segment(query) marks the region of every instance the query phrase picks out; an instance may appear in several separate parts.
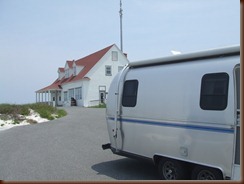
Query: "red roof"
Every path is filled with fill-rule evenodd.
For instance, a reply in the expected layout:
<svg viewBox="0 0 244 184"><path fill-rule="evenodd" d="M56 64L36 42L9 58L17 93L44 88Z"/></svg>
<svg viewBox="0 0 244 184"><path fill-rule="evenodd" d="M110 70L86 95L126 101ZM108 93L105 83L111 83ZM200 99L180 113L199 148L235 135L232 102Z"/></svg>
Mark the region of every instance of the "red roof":
<svg viewBox="0 0 244 184"><path fill-rule="evenodd" d="M97 62L99 62L104 55L109 51L114 44L112 45L107 47L101 50L87 56L78 60L74 61L67 61L69 68L72 68L73 62L75 62L77 66L83 66L84 68L75 76L72 75L68 78L63 77L61 80L57 79L50 85L44 88L37 91L35 92L41 92L49 90L61 90L61 86L62 84L83 79L87 79L87 77L85 75L95 66ZM60 73L61 72L64 72L64 68L59 68Z"/></svg>
<svg viewBox="0 0 244 184"><path fill-rule="evenodd" d="M84 67L78 75L76 76L75 77L72 81L76 81L84 78L85 76L95 65L110 49L113 45L110 46L105 48L99 51L87 56L76 61L75 62L77 66L82 66Z"/></svg>
<svg viewBox="0 0 244 184"><path fill-rule="evenodd" d="M50 90L61 90L61 85L63 81L64 78L60 80L58 79L56 80L50 85L35 92L42 92Z"/></svg>

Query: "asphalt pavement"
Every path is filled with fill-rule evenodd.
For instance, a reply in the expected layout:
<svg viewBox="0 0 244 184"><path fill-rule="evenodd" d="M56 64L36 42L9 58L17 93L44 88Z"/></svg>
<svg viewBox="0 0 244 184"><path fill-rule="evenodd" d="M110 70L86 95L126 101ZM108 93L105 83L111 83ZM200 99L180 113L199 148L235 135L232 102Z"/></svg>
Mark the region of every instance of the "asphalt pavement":
<svg viewBox="0 0 244 184"><path fill-rule="evenodd" d="M157 170L152 163L140 161L115 155L109 150L102 150L101 145L105 143L109 143L105 114L105 109L73 107L65 108L69 115L59 119L34 125L21 126L2 131L0 131L0 180L11 181L84 181L135 180L158 180Z"/></svg>

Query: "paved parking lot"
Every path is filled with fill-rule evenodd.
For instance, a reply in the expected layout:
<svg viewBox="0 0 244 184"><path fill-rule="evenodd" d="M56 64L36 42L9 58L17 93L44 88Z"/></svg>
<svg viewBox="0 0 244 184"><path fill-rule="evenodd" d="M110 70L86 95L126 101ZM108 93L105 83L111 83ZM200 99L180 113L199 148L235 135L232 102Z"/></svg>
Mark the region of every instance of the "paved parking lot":
<svg viewBox="0 0 244 184"><path fill-rule="evenodd" d="M0 180L33 181L86 181L109 180L155 180L159 179L155 168L152 163L144 162L131 159L115 155L109 150L102 150L101 145L109 142L105 117L105 109L83 108L75 107L66 108L68 115L64 118L35 125L30 125L17 127L2 131L0 131Z"/></svg>

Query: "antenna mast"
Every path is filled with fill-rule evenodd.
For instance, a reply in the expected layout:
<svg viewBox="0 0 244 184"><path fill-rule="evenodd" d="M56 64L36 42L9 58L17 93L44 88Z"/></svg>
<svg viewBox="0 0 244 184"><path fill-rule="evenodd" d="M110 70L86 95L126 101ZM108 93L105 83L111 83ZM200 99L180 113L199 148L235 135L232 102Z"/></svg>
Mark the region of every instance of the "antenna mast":
<svg viewBox="0 0 244 184"><path fill-rule="evenodd" d="M121 50L123 53L123 40L122 25L122 18L123 14L122 5L122 0L120 0L120 12L119 10L120 18L120 44Z"/></svg>

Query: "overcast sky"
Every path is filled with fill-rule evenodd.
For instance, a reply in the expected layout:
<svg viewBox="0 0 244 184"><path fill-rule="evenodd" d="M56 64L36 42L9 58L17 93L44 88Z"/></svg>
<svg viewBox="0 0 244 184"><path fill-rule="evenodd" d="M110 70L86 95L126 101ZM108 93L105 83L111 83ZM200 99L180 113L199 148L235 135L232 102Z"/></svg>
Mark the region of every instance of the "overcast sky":
<svg viewBox="0 0 244 184"><path fill-rule="evenodd" d="M77 59L81 58L115 43L120 48L119 5L119 0L0 0L0 103L30 103L35 102L35 91L40 89L52 83L58 76L57 71L58 67L64 67L66 60ZM171 50L181 51L183 53L231 45L240 44L240 0L122 0L123 4L123 34L124 42L123 47L130 61L141 60L166 56L171 55Z"/></svg>

